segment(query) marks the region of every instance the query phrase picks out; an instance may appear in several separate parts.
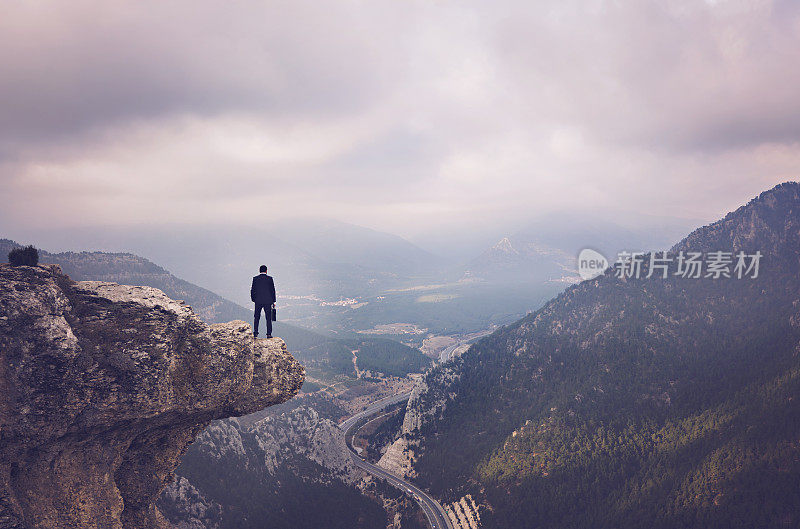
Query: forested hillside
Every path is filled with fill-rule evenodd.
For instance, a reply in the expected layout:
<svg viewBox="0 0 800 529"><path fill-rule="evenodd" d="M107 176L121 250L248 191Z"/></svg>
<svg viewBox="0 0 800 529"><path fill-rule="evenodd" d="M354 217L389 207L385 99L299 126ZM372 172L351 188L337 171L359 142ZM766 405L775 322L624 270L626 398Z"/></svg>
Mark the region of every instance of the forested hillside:
<svg viewBox="0 0 800 529"><path fill-rule="evenodd" d="M786 527L800 524L800 245L800 185L791 182L768 191L715 224L699 229L673 248L668 257L677 258L679 252L762 252L758 276L695 279L673 275L647 278L649 256L645 256L641 277L618 277L615 270L571 288L533 314L477 343L454 364L437 369L426 377L430 389L414 404L421 410L443 407L415 433L423 452L415 467L421 480L442 496L456 498L467 492L480 496L487 507L483 520L484 528L555 527L569 528L674 527Z"/></svg>

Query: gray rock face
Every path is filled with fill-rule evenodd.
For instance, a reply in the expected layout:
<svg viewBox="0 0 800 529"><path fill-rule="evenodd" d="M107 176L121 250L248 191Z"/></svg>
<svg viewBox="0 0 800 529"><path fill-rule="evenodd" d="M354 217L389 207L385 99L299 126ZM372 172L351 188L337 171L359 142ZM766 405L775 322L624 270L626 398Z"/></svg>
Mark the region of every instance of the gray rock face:
<svg viewBox="0 0 800 529"><path fill-rule="evenodd" d="M236 527L246 522L251 526L277 527L312 526L309 516L297 511L299 493L303 494L303 504L312 505L323 495L323 504L334 497L342 502L352 501L356 489L364 475L353 463L345 446L342 432L334 422L321 416L317 410L307 404L292 409L270 415L254 422L251 417L241 419L233 418L215 421L200 434L184 456L176 472L185 489L197 494L177 494L174 485L164 491L158 501L158 506L170 522L177 527L195 527L199 520L209 529L213 527L216 519L221 527ZM358 512L368 500L359 505L349 504L349 509ZM208 512L219 512L219 518L209 518ZM207 508L209 503L220 507L219 511ZM331 526L344 527L342 520ZM196 515L199 511L205 518ZM298 522L296 516L304 518Z"/></svg>
<svg viewBox="0 0 800 529"><path fill-rule="evenodd" d="M158 505L167 519L170 520L174 529L217 529L219 526L222 507L218 504L208 501L186 478L178 477L164 489L159 501Z"/></svg>
<svg viewBox="0 0 800 529"><path fill-rule="evenodd" d="M391 472L410 478L416 477L416 473L413 467L415 460L419 455L420 439L420 430L422 426L441 417L450 401L455 396L452 392L452 386L460 377L458 370L463 360L458 358L450 362L442 365L437 369L430 371L421 379L415 383L407 405L399 438L395 440L379 460L378 465Z"/></svg>
<svg viewBox="0 0 800 529"><path fill-rule="evenodd" d="M250 430L254 436L256 444L262 453L263 463L271 474L281 461L294 457L301 456L327 469L333 478L339 479L347 483L353 483L362 477L362 473L355 467L344 445L344 434L331 420L320 417L317 411L309 407L301 407L278 417L269 417L256 423Z"/></svg>
<svg viewBox="0 0 800 529"><path fill-rule="evenodd" d="M304 379L304 369L291 357L281 339L254 340L245 321L206 325L185 304L172 300L157 289L100 282L73 282L55 266L21 267L0 266L0 527L51 528L55 527L160 528L169 526L152 503L169 481L183 451L213 419L244 415L287 400L297 393Z"/></svg>
<svg viewBox="0 0 800 529"><path fill-rule="evenodd" d="M334 478L346 483L354 483L364 475L354 465L344 444L344 434L331 420L321 417L314 408L302 406L277 416L265 418L248 427L235 418L215 421L200 434L191 450L200 453L209 461L218 462L223 461L226 466L235 466L242 471L274 475L279 466L292 462L311 461L325 469L325 473L314 476L315 481L324 483Z"/></svg>

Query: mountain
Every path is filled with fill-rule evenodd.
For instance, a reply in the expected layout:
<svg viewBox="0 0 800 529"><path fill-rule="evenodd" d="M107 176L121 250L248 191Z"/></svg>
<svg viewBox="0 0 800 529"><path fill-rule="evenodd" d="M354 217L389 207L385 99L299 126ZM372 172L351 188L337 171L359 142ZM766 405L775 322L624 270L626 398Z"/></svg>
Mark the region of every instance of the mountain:
<svg viewBox="0 0 800 529"><path fill-rule="evenodd" d="M518 236L513 236L514 243L509 237L505 237L471 261L467 265L464 273L465 277L496 283L520 283L554 281L564 279L573 280L577 275L574 263L575 256L559 249L548 247L534 241L525 240Z"/></svg>
<svg viewBox="0 0 800 529"><path fill-rule="evenodd" d="M550 214L534 221L500 240L471 260L463 267L465 276L495 283L523 283L553 281L575 282L579 280L575 261L578 254L583 248L591 248L601 252L613 263L619 251L641 251L665 249L678 227L685 224L672 219L660 219L661 225L627 228L615 222L593 214L577 215Z"/></svg>
<svg viewBox="0 0 800 529"><path fill-rule="evenodd" d="M401 439L406 454L406 470L448 502L470 494L479 501L483 528L547 527L582 528L673 527L788 527L800 524L800 314L800 184L786 183L769 190L719 221L696 230L669 250L674 268L665 280L658 272L648 280L649 256L645 256L642 277L627 276L622 268L570 287L537 311L477 342L463 356L428 373L409 401ZM702 252L707 265L717 251L762 255L758 275L738 278L731 262L732 278L674 276L680 252Z"/></svg>
<svg viewBox="0 0 800 529"><path fill-rule="evenodd" d="M303 249L316 256L323 262L333 264L347 264L375 270L384 270L399 274L412 274L427 271L440 264L441 258L433 255L399 236L355 225L329 219L302 219L278 223L274 227L274 233L283 240Z"/></svg>

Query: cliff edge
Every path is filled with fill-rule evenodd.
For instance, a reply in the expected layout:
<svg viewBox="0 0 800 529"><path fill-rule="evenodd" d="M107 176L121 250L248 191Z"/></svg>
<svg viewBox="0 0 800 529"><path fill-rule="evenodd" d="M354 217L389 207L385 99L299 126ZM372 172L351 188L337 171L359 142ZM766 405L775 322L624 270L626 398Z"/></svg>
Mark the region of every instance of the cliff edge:
<svg viewBox="0 0 800 529"><path fill-rule="evenodd" d="M304 369L287 351L282 339L253 340L248 323L237 321L207 326L185 303L172 300L157 289L90 281L74 282L56 266L20 267L0 266L0 528L165 528L169 526L154 505L185 449L213 419L244 415L290 399L297 393L304 379Z"/></svg>

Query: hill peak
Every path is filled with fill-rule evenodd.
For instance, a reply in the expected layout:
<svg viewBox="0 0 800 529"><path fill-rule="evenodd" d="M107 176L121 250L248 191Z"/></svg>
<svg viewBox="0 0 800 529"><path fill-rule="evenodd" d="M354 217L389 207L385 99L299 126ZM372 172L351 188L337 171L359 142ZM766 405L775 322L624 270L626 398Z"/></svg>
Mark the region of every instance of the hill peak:
<svg viewBox="0 0 800 529"><path fill-rule="evenodd" d="M731 212L717 222L698 228L673 247L671 251L744 251L750 253L759 251L770 260L777 260L796 268L800 254L800 184L796 182L785 182L761 193L746 204Z"/></svg>
<svg viewBox="0 0 800 529"><path fill-rule="evenodd" d="M504 237L497 243L492 247L492 250L510 254L520 254L513 246L511 242L508 237Z"/></svg>

